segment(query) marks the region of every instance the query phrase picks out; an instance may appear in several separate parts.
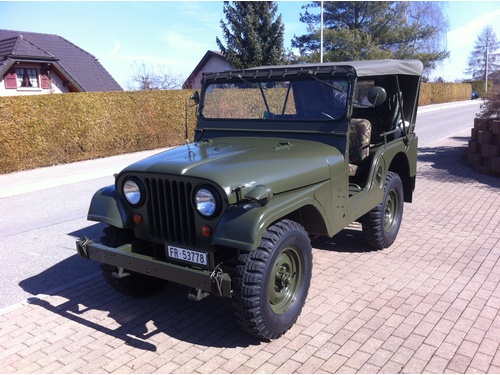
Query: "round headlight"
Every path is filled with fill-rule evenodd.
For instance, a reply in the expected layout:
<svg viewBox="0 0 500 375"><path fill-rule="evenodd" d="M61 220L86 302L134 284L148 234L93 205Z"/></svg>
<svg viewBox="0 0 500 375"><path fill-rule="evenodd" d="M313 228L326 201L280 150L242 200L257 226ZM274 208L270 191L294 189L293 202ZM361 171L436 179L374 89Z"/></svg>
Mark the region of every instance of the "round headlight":
<svg viewBox="0 0 500 375"><path fill-rule="evenodd" d="M201 215L209 217L213 215L217 209L217 201L215 195L209 189L205 188L200 188L197 192L195 196L195 204L198 211Z"/></svg>
<svg viewBox="0 0 500 375"><path fill-rule="evenodd" d="M136 205L140 203L142 199L142 194L141 189L139 185L135 180L131 179L127 180L126 180L123 186L123 193L125 197L126 200L132 205Z"/></svg>

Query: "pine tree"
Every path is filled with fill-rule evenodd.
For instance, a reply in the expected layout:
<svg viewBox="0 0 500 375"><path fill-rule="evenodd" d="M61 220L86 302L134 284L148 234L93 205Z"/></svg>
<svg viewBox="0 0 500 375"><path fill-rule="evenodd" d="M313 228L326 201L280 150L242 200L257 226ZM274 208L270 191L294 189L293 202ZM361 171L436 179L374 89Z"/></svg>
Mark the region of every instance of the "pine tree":
<svg viewBox="0 0 500 375"><path fill-rule="evenodd" d="M500 50L500 43L497 39L495 32L490 24L481 31L476 40L474 47L470 54L467 62L468 66L465 73L471 75L473 79L480 80L486 80L486 75L488 70L488 76L492 73L500 69L500 54L495 51Z"/></svg>
<svg viewBox="0 0 500 375"><path fill-rule="evenodd" d="M388 58L404 59L417 58L421 60L426 68L432 68L436 62L448 57L449 52L439 49L440 35L444 35L447 27L447 23L442 14L439 3L429 2L407 2L385 1L381 2L369 1L323 1L324 17L324 61L343 61ZM308 34L294 37L292 41L292 47L299 48L301 55L307 55L311 61L317 61L320 53L320 15L310 13L309 9L321 7L321 1L315 1L303 7L307 10L301 16L300 21L308 24Z"/></svg>
<svg viewBox="0 0 500 375"><path fill-rule="evenodd" d="M239 69L267 65L279 65L285 61L284 42L284 27L281 14L276 18L277 4L273 1L235 1L232 6L225 0L223 10L228 22L220 21L226 46L216 37L216 43L232 68Z"/></svg>

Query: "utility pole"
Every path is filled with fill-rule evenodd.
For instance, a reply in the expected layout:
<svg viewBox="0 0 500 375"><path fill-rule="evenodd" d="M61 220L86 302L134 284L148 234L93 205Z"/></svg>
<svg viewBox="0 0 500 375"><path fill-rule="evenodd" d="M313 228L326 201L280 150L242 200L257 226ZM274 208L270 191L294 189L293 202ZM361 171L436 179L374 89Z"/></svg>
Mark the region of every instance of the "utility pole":
<svg viewBox="0 0 500 375"><path fill-rule="evenodd" d="M486 54L485 71L485 87L486 95L488 95L488 67L489 69L488 62L489 58L488 47L488 41L486 44Z"/></svg>
<svg viewBox="0 0 500 375"><path fill-rule="evenodd" d="M323 1L321 1L321 15L320 36L320 63L323 63Z"/></svg>

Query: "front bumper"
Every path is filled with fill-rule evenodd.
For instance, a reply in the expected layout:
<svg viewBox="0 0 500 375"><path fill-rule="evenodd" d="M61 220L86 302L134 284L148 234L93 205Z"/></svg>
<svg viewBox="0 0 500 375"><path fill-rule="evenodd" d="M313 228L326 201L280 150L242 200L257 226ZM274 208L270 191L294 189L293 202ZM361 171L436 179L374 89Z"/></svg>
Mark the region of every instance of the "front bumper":
<svg viewBox="0 0 500 375"><path fill-rule="evenodd" d="M231 297L231 279L229 274L222 272L219 268L213 271L197 269L173 264L147 256L135 253L132 251L134 244L128 244L115 248L110 247L99 244L87 239L76 242L78 254L84 258L93 260L132 271L177 283L205 291L218 296L225 297Z"/></svg>

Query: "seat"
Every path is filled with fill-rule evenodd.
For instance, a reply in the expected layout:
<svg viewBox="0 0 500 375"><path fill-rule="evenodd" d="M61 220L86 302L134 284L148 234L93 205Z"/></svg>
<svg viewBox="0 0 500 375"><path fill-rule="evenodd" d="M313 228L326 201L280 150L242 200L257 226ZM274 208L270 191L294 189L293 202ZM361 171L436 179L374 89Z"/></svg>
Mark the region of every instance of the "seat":
<svg viewBox="0 0 500 375"><path fill-rule="evenodd" d="M372 124L366 119L351 119L349 127L349 176L353 176L355 175L360 164L369 154L369 148L371 136Z"/></svg>

